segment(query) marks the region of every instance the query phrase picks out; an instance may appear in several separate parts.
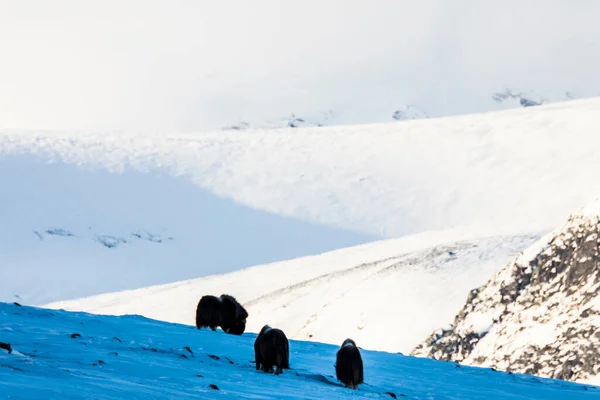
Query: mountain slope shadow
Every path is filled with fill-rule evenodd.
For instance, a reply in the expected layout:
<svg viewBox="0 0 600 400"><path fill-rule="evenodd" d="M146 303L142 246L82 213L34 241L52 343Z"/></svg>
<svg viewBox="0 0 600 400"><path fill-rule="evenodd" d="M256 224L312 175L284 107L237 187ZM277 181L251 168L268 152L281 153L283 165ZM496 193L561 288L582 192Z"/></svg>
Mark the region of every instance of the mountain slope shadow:
<svg viewBox="0 0 600 400"><path fill-rule="evenodd" d="M0 234L0 267L4 271L0 285L0 300L13 300L16 294L25 302L35 304L205 276L211 274L227 272L254 265L325 252L378 239L365 235L317 225L260 211L217 196L193 184L184 178L174 177L158 169L145 173L127 170L121 173L110 173L102 169L59 163L48 164L43 157L28 155L0 157L0 220L3 224ZM106 246L99 238L108 238L119 246ZM48 232L69 232L69 236L42 234Z"/></svg>

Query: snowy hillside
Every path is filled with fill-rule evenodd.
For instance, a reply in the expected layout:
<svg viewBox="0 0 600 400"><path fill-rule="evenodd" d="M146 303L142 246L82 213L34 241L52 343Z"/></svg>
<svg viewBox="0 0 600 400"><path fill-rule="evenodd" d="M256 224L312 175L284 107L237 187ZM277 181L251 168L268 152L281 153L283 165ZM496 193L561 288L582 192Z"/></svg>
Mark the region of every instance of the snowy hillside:
<svg viewBox="0 0 600 400"><path fill-rule="evenodd" d="M509 374L486 369L463 367L454 364L387 353L362 350L365 372L365 383L359 386L358 392L343 388L334 377L335 353L339 347L312 342L290 341L290 369L277 376L255 370L253 348L254 334L236 336L145 319L137 316L109 317L47 310L0 303L0 340L10 351L0 348L0 397L18 399L77 399L81 398L110 399L234 398L239 399L278 398L282 399L349 398L386 399L398 398L419 399L565 399L597 399L600 395L600 388L516 374Z"/></svg>
<svg viewBox="0 0 600 400"><path fill-rule="evenodd" d="M115 174L89 164L46 163L46 156L11 154L0 157L0 220L3 226L0 230L0 300L33 304L141 287L237 270L249 266L323 252L372 240L371 236L294 220L253 209L219 197L182 178L177 178L157 169L145 174L130 169ZM0 147L11 143L0 139ZM33 146L31 152L40 151Z"/></svg>
<svg viewBox="0 0 600 400"><path fill-rule="evenodd" d="M594 382L600 385L600 237L600 200L571 217L563 228L541 240L496 274L483 286L472 291L467 302L456 318L451 328L434 332L413 354L496 368L503 370L533 374L562 379Z"/></svg>
<svg viewBox="0 0 600 400"><path fill-rule="evenodd" d="M196 305L202 295L228 293L234 295L250 313L247 330L258 333L264 324L271 323L284 328L290 338L340 344L349 334L357 339L363 348L379 350L409 352L441 323L450 323L472 288L482 284L505 263L537 239L539 235L507 236L484 238L472 238L473 233L457 231L436 232L377 242L315 256L250 268L226 274L75 300L52 303L46 307L114 315L137 314L156 319L194 325Z"/></svg>
<svg viewBox="0 0 600 400"><path fill-rule="evenodd" d="M554 228L573 210L600 193L596 172L600 167L600 136L596 134L600 101L596 99L476 115L349 127L302 128L277 131L142 134L133 132L26 131L0 130L0 199L2 267L10 272L0 285L0 298L13 301L18 294L26 304L38 304L206 276L270 262L314 254L384 238L459 227L480 237L537 232ZM369 262L383 259L376 254Z"/></svg>

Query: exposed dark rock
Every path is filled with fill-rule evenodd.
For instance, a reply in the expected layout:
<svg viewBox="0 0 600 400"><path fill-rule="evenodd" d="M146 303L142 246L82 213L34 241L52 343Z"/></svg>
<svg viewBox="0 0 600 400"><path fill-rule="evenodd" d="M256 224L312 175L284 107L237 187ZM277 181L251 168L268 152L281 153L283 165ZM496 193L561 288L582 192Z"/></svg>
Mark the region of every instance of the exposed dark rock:
<svg viewBox="0 0 600 400"><path fill-rule="evenodd" d="M501 270L483 286L471 291L463 308L457 315L450 329L440 330L431 334L424 343L413 350L412 355L432 357L436 359L457 361L467 364L490 367L506 371L531 374L566 380L580 380L600 376L600 284L600 217L597 213L597 207L571 216L565 226L553 236L535 245L516 260Z"/></svg>
<svg viewBox="0 0 600 400"><path fill-rule="evenodd" d="M0 349L3 349L7 351L9 353L7 354L12 354L12 348L10 344L2 342L0 342Z"/></svg>

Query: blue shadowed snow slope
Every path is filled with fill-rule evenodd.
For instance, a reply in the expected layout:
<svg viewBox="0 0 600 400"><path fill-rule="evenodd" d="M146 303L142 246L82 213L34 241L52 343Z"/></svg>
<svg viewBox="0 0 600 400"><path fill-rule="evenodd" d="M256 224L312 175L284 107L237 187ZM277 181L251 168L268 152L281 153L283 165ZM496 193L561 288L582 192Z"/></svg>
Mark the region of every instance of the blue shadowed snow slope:
<svg viewBox="0 0 600 400"><path fill-rule="evenodd" d="M125 169L124 173L110 173L103 169L61 163L47 164L47 157L28 155L0 156L0 270L4 271L0 284L0 300L38 304L201 277L212 274L224 273L256 265L320 253L371 241L376 239L370 236L317 225L260 211L215 195L183 178L173 177L157 167L147 174Z"/></svg>
<svg viewBox="0 0 600 400"><path fill-rule="evenodd" d="M600 399L600 388L522 375L503 373L487 369L458 366L452 363L363 350L366 384L360 386L358 393L342 387L333 378L336 346L308 342L290 341L290 361L292 369L279 376L256 371L253 362L254 334L245 334L241 337L152 320L137 316L116 317L58 311L0 303L0 342L11 343L12 354L0 349L0 398L25 399L74 399L78 398L111 399L173 398L326 399L351 398L390 399L389 391L399 398L420 399Z"/></svg>

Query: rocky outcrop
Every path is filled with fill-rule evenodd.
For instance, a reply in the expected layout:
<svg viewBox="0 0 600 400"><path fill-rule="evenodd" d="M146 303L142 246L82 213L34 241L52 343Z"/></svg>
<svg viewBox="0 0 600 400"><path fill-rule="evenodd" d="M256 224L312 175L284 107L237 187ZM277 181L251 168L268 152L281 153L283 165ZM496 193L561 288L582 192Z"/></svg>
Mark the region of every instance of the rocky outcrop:
<svg viewBox="0 0 600 400"><path fill-rule="evenodd" d="M568 223L560 230L542 239L495 275L487 284L471 292L464 307L456 317L452 327L435 332L422 344L413 351L413 355L430 357L441 360L450 360L472 365L491 367L507 371L532 374L566 380L583 381L597 379L600 375L600 201L570 217Z"/></svg>
<svg viewBox="0 0 600 400"><path fill-rule="evenodd" d="M428 115L424 112L420 110L414 105L405 105L397 110L392 114L392 118L399 121L404 120L408 120L423 119L428 118Z"/></svg>

